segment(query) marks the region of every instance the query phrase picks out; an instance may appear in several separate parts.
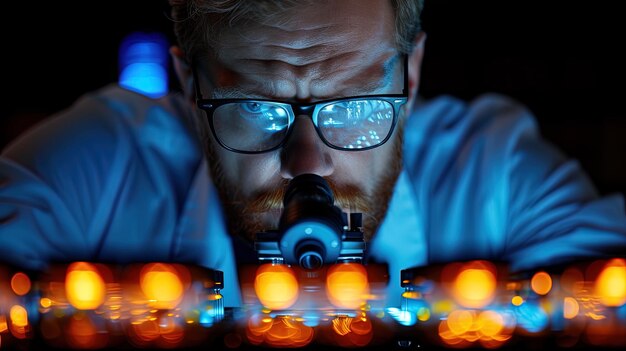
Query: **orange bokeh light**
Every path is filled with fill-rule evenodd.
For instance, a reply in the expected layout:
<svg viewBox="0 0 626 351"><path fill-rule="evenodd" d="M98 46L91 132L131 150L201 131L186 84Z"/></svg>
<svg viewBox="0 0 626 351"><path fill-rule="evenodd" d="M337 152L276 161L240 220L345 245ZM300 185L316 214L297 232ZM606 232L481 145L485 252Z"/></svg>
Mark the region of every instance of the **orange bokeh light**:
<svg viewBox="0 0 626 351"><path fill-rule="evenodd" d="M464 334L469 331L472 326L475 322L476 316L474 311L462 310L455 310L448 315L447 322L449 330L455 335L459 336Z"/></svg>
<svg viewBox="0 0 626 351"><path fill-rule="evenodd" d="M8 325L5 316L0 314L0 334L8 329Z"/></svg>
<svg viewBox="0 0 626 351"><path fill-rule="evenodd" d="M492 265L484 261L473 261L461 267L453 282L452 289L452 295L458 304L468 308L483 308L493 301L496 291L497 284L496 280L495 269Z"/></svg>
<svg viewBox="0 0 626 351"><path fill-rule="evenodd" d="M362 264L354 263L339 263L328 268L326 282L326 290L327 296L330 302L337 307L351 309L357 309L365 302L365 298L369 293L368 275L366 269Z"/></svg>
<svg viewBox="0 0 626 351"><path fill-rule="evenodd" d="M72 264L67 268L65 284L66 296L71 305L80 310L92 310L97 308L104 302L106 293L105 284L97 268L92 264L85 262L77 262Z"/></svg>
<svg viewBox="0 0 626 351"><path fill-rule="evenodd" d="M26 327L28 324L28 315L27 311L23 306L19 305L15 305L10 308L10 310L9 314L12 325L16 327Z"/></svg>
<svg viewBox="0 0 626 351"><path fill-rule="evenodd" d="M531 279L531 287L534 292L540 295L545 295L549 293L552 288L552 278L548 273L544 272L536 272Z"/></svg>
<svg viewBox="0 0 626 351"><path fill-rule="evenodd" d="M478 342L483 346L489 348L499 347L512 336L515 326L514 317L491 310L487 310L479 312L474 310L455 310L450 313L447 319L441 321L439 325L439 335L442 341L450 346L457 347L466 347Z"/></svg>
<svg viewBox="0 0 626 351"><path fill-rule="evenodd" d="M476 322L479 327L479 332L484 336L488 338L493 338L500 335L504 328L505 324L504 319L502 315L494 311L487 310L480 313L477 318Z"/></svg>
<svg viewBox="0 0 626 351"><path fill-rule="evenodd" d="M279 310L289 308L297 301L299 294L299 284L293 271L289 266L281 264L263 264L257 269L254 284L255 293L263 306L272 310Z"/></svg>
<svg viewBox="0 0 626 351"><path fill-rule="evenodd" d="M27 294L30 290L31 286L31 282L29 277L25 273L19 272L14 274L11 280L10 284L12 289L17 295L22 296Z"/></svg>
<svg viewBox="0 0 626 351"><path fill-rule="evenodd" d="M572 297L565 297L563 303L563 315L565 319L571 319L575 318L578 314L580 310L580 307L576 299Z"/></svg>
<svg viewBox="0 0 626 351"><path fill-rule="evenodd" d="M606 263L595 282L595 292L605 306L615 307L624 305L626 302L626 260L619 258L615 258Z"/></svg>
<svg viewBox="0 0 626 351"><path fill-rule="evenodd" d="M140 286L147 299L149 299L152 307L158 309L174 309L182 299L184 291L184 285L180 278L179 272L172 265L163 263L152 263L144 266L140 273Z"/></svg>

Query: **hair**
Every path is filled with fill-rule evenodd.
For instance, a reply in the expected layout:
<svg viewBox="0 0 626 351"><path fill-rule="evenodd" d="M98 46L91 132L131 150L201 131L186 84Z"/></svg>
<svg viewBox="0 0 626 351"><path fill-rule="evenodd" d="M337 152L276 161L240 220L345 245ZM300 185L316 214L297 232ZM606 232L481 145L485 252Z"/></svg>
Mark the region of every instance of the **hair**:
<svg viewBox="0 0 626 351"><path fill-rule="evenodd" d="M213 41L217 39L221 30L243 20L267 21L269 19L275 20L291 8L312 3L315 0L173 0L169 0L176 39L188 60L195 57L208 53ZM410 53L413 48L415 36L421 31L420 17L423 7L423 0L390 0L395 13L395 39L398 50L403 53Z"/></svg>

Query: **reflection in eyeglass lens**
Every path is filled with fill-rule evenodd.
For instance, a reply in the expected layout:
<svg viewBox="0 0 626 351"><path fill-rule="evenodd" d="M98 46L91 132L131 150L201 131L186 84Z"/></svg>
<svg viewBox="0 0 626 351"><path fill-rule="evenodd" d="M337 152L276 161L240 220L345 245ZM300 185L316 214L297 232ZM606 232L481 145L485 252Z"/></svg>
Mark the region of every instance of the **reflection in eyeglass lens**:
<svg viewBox="0 0 626 351"><path fill-rule="evenodd" d="M284 137L291 123L289 114L283 106L273 103L266 103L254 101L226 104L218 108L214 113L214 127L219 138L225 145L234 149L245 151L257 151L269 149L274 147L280 143Z"/></svg>
<svg viewBox="0 0 626 351"><path fill-rule="evenodd" d="M320 111L317 118L317 124L322 134L327 141L333 145L344 148L351 149L360 149L378 145L383 142L390 130L393 123L394 112L393 107L389 102L383 100L371 99L365 100L343 101L324 106Z"/></svg>

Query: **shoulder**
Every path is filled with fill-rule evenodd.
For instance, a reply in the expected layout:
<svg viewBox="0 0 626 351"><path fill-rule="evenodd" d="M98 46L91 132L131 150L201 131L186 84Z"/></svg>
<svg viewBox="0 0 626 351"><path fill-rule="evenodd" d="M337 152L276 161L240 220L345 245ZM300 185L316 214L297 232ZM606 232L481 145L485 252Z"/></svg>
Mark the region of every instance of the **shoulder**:
<svg viewBox="0 0 626 351"><path fill-rule="evenodd" d="M445 132L460 131L469 128L485 127L493 123L517 123L521 122L535 124L535 118L525 105L511 97L496 93L486 93L467 101L448 95L441 96L427 100L421 99L408 118L407 125L410 131L418 129L433 132Z"/></svg>
<svg viewBox="0 0 626 351"><path fill-rule="evenodd" d="M525 105L510 97L494 93L487 93L468 101L451 96L445 95L428 100L420 100L405 122L405 147L409 150L417 150L427 146L431 150L439 145L452 152L456 152L464 146L480 144L487 142L511 145L511 142L527 134L536 136L538 129L535 117Z"/></svg>
<svg viewBox="0 0 626 351"><path fill-rule="evenodd" d="M32 170L41 172L57 169L68 163L90 161L94 160L106 162L116 157L127 156L131 153L141 152L145 145L159 152L166 152L172 148L183 154L187 153L189 157L197 158L198 149L194 135L180 116L187 112L175 96L154 100L140 94L123 89L116 85L110 85L84 95L68 108L48 118L36 125L12 142L3 150L2 157L16 162Z"/></svg>
<svg viewBox="0 0 626 351"><path fill-rule="evenodd" d="M510 97L493 93L478 96L471 100L464 100L450 96L443 96L419 102L405 123L403 162L412 179L419 180L439 187L445 184L460 184L463 179L482 179L485 183L500 184L522 155L539 155L540 161L561 159L561 154L541 137L535 117L525 105Z"/></svg>

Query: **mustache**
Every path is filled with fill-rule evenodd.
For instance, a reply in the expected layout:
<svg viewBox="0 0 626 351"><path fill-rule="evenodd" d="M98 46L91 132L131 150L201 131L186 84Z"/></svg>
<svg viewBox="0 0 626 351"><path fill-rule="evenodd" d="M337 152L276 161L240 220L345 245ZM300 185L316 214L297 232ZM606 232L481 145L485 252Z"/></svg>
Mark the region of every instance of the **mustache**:
<svg viewBox="0 0 626 351"><path fill-rule="evenodd" d="M269 189L262 190L251 197L243 207L243 214L249 214L273 211L283 209L283 200L290 181L282 179L279 183ZM352 212L360 212L365 213L369 212L369 197L357 186L352 184L340 185L330 179L325 178L329 185L334 197L334 205L342 209L346 209Z"/></svg>

